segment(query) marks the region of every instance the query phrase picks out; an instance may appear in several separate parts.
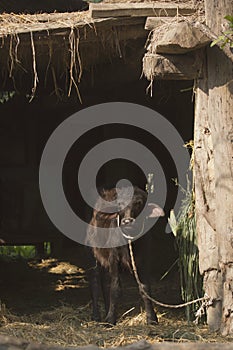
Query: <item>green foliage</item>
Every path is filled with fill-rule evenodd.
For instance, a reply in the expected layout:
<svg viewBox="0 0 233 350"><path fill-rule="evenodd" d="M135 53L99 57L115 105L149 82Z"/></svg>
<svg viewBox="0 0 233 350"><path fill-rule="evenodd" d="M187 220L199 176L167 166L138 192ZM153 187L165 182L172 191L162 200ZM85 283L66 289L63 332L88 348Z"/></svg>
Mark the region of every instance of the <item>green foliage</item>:
<svg viewBox="0 0 233 350"><path fill-rule="evenodd" d="M26 245L28 246L0 246L0 256L5 260L17 259L19 258L26 259L30 259L36 257L36 247L31 245ZM51 247L49 242L45 242L44 245L45 254L48 255L51 253Z"/></svg>
<svg viewBox="0 0 233 350"><path fill-rule="evenodd" d="M6 259L13 259L21 257L22 258L27 259L35 257L35 246L1 246L0 249L0 255Z"/></svg>
<svg viewBox="0 0 233 350"><path fill-rule="evenodd" d="M182 189L185 195L179 212L176 218L174 211L171 211L169 221L170 226L176 238L179 254L179 266L181 285L182 297L185 302L191 301L198 298L203 295L202 286L202 278L199 272L199 254L197 244L195 209L195 204L193 192L190 188L189 182L187 190ZM186 306L186 315L189 322L191 318L191 313L194 312L197 305Z"/></svg>
<svg viewBox="0 0 233 350"><path fill-rule="evenodd" d="M231 47L229 48L233 48L233 15L228 15L224 17L228 22L229 29L225 31L216 39L212 42L210 46L212 47L216 45L216 44L220 44L220 47L223 48L228 44Z"/></svg>
<svg viewBox="0 0 233 350"><path fill-rule="evenodd" d="M0 103L2 103L2 104L7 102L14 97L16 92L14 91L0 91Z"/></svg>

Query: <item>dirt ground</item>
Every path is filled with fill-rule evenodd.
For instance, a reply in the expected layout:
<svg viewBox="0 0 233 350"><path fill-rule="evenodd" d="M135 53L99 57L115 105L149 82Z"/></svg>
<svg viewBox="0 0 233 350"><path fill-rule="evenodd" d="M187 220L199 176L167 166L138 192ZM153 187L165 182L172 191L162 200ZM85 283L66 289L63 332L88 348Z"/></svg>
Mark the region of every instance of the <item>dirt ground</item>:
<svg viewBox="0 0 233 350"><path fill-rule="evenodd" d="M233 338L224 338L216 334L209 334L206 325L202 324L197 326L192 323L187 324L183 310L170 310L156 307L159 319L159 326L146 326L145 321L145 316L138 293L137 286L132 277L127 275L123 277L123 293L119 308L119 320L116 326L109 328L104 325L91 321L91 306L89 290L84 270L66 261L60 261L56 259L47 259L38 261L34 260L26 262L22 260L10 261L0 261L0 280L1 300L0 323L0 334L21 337L28 341L67 346L77 346L93 344L103 347L126 345L139 340L144 339L152 343L166 341L182 342L186 341L217 342L231 342ZM152 293L155 298L161 301L175 304L180 302L178 278L175 273L163 281L153 281Z"/></svg>

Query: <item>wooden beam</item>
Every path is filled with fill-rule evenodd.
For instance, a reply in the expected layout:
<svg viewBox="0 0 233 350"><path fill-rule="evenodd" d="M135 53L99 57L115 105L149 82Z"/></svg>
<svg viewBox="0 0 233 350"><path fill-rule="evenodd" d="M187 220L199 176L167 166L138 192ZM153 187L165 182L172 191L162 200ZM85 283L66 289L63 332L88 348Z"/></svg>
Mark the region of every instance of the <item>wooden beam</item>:
<svg viewBox="0 0 233 350"><path fill-rule="evenodd" d="M204 34L208 37L209 37L210 41L213 41L217 39L219 37L214 33L215 32L208 27L208 26L203 23L201 23L198 21L193 23L193 26L198 29ZM228 45L222 46L222 42L221 41L216 43L216 47L217 45L232 62L233 60L233 55L232 48Z"/></svg>
<svg viewBox="0 0 233 350"><path fill-rule="evenodd" d="M200 273L204 275L204 288L206 293L216 300L222 297L222 277L218 267L219 252L217 240L216 225L215 182L215 177L213 163L213 144L211 132L211 127L208 110L208 85L206 68L204 65L203 74L203 79L197 79L198 85L195 96L194 140L194 163L193 167L194 171L196 212L196 228L198 236L199 260ZM214 307L209 307L207 320L209 325L213 331L217 331L220 327L222 310L222 303L220 299L218 302L215 302Z"/></svg>
<svg viewBox="0 0 233 350"><path fill-rule="evenodd" d="M140 17L154 17L171 16L175 16L178 14L185 16L190 15L195 13L195 9L185 4L179 5L176 3L153 3L148 2L149 3L105 3L97 4L91 3L89 7L90 13L92 18L121 17L129 17L133 16Z"/></svg>
<svg viewBox="0 0 233 350"><path fill-rule="evenodd" d="M26 26L15 25L9 29L4 28L0 28L0 38L6 35L17 34L27 34L27 35L31 32L33 33L33 37L35 40L35 36L42 36L47 37L53 35L58 35L62 36L65 35L69 35L72 26L77 29L81 32L84 30L94 31L93 32L96 37L95 29L108 27L109 28L112 26L116 27L130 25L142 25L144 28L145 22L145 17L111 18L100 18L93 20L89 18L88 20L79 22L77 21L72 23L64 21L63 22L54 20L50 22L46 22L45 19L49 17L44 17L43 13L44 21L42 20L37 23L30 23ZM58 20L61 17L58 16Z"/></svg>
<svg viewBox="0 0 233 350"><path fill-rule="evenodd" d="M222 288L223 294L222 321L221 330L224 335L233 335L233 305L232 301L233 287L233 248L232 250L233 242L233 164L232 160L233 148L233 117L232 113L233 109L233 97L232 88L233 74L232 61L226 58L223 52L217 48L210 48L207 50L208 58L208 81L209 85L208 106L208 113L213 145L213 163L215 179L216 220L216 231L218 244L219 258L219 267L221 268L223 280Z"/></svg>
<svg viewBox="0 0 233 350"><path fill-rule="evenodd" d="M147 17L145 25L145 29L148 30L152 30L166 23L170 20L170 17Z"/></svg>
<svg viewBox="0 0 233 350"><path fill-rule="evenodd" d="M145 19L141 17L135 18L128 18L123 21L123 18L109 18L99 20L95 20L94 26L87 24L79 29L80 43L91 44L97 45L100 41L105 42L115 37L117 41L132 39L145 38L147 37L147 33L144 28ZM50 31L50 35L48 37L48 32L44 30L39 32L34 33L34 42L40 44L48 43L49 40L55 43L56 39L59 40L64 37L68 39L70 32L70 28L61 28ZM26 34L24 42L25 41L30 44L28 41L28 37ZM98 36L101 35L101 38Z"/></svg>
<svg viewBox="0 0 233 350"><path fill-rule="evenodd" d="M232 121L233 101L232 86L233 76L232 59L227 58L231 55L217 47L211 48L206 49L206 58L207 66L203 70L203 79L197 81L195 119L194 158L196 205L196 212L200 269L204 276L204 290L215 302L207 308L207 322L211 331L221 331L224 336L233 335L233 305L232 301L233 289L233 211L233 166L232 159L233 149L232 144L233 134ZM223 29L225 14L233 14L233 0L221 0L217 1L205 0L207 34L219 36ZM230 52L230 47L226 46Z"/></svg>
<svg viewBox="0 0 233 350"><path fill-rule="evenodd" d="M169 28L164 28L164 32L162 36L159 40L155 42L156 46L156 52L162 54L183 54L200 48L209 44L211 40L204 34L198 29L193 26L187 22L181 22L172 24Z"/></svg>
<svg viewBox="0 0 233 350"><path fill-rule="evenodd" d="M99 20L95 24L95 29L87 24L85 27L79 28L78 32L80 40L78 49L81 59L82 69L89 69L91 66L108 62L115 57L120 57L124 55L124 51L128 41L142 39L142 49L147 37L147 32L144 28L146 18L138 17L136 18L129 18L125 20L125 25L123 25L123 18ZM42 74L47 69L49 60L49 47L51 51L54 68L58 67L62 68L61 64L57 66L57 61L69 63L70 49L70 44L68 38L70 34L70 27L51 30L50 35L45 31L34 32L33 36L38 67L38 74ZM20 35L20 42L17 49L18 58L22 65L14 64L14 74L24 74L22 67L30 73L32 65L30 61L31 53L31 44L29 39L28 32ZM11 37L9 36L4 40L4 44L0 49L0 71L7 72L8 68L7 63L7 59L10 49Z"/></svg>
<svg viewBox="0 0 233 350"><path fill-rule="evenodd" d="M143 72L147 79L151 81L155 79L172 80L192 80L198 77L200 73L201 69L201 61L196 54L178 55L168 55L164 56L156 54L146 53L143 59Z"/></svg>

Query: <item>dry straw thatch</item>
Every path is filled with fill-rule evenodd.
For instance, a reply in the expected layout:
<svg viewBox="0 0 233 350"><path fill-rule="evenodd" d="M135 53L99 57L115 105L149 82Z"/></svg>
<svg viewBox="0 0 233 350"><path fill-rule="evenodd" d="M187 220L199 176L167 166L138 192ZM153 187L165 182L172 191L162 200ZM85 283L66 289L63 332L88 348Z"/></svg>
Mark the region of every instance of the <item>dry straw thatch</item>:
<svg viewBox="0 0 233 350"><path fill-rule="evenodd" d="M0 35L1 39L0 58L2 77L3 82L9 78L13 79L14 87L17 91L17 80L24 79L25 75L29 76L29 80L33 75L33 82L31 92L31 99L34 97L40 78L46 83L46 79L52 79L54 83L54 88L56 95L59 95L59 81L65 74L65 81L68 86L67 94L70 95L72 86L74 86L79 97L81 99L79 92L78 85L80 81L83 69L79 50L79 44L81 37L89 36L87 31L95 33L95 27L87 11L86 12L74 13L26 15L4 14L0 15ZM50 71L50 77L47 76Z"/></svg>
<svg viewBox="0 0 233 350"><path fill-rule="evenodd" d="M65 346L78 346L94 344L104 348L108 347L126 345L142 340L146 340L151 343L167 341L182 342L196 341L201 342L230 342L233 338L222 337L208 332L207 326L201 325L187 324L182 310L169 310L162 308L157 309L159 324L155 326L146 326L146 316L144 311L140 311L138 303L138 287L134 284L124 285L127 292L123 294L122 300L119 306L120 310L117 325L109 328L104 324L91 321L91 304L88 300L88 285L84 278L86 272L79 267L68 262L54 259L45 259L40 262L34 261L29 263L30 269L22 262L2 263L2 281L9 282L3 285L1 297L4 301L4 292L12 295L12 299L7 303L12 307L20 306L20 314L11 311L2 304L0 312L0 334L20 338L26 341ZM73 293L76 297L75 305L62 302L58 305L50 298L52 285L58 295L63 295L64 289ZM171 291L174 286L163 281L163 285L157 281L155 288L159 290L161 287L161 294L165 295L165 289ZM20 278L12 281L14 288L9 289L10 276L15 269ZM17 298L18 289L22 289L24 285L24 300ZM34 289L38 286L42 287L39 291ZM39 303L47 300L48 306L43 303ZM101 314L104 314L103 305ZM22 305L18 305L20 299ZM57 297L53 294L53 299Z"/></svg>
<svg viewBox="0 0 233 350"><path fill-rule="evenodd" d="M79 86L83 70L91 70L98 63L104 63L116 56L122 57L124 49L124 41L130 38L129 32L133 33L130 37L134 38L134 25L126 26L122 21L116 28L116 21L105 19L93 20L90 16L89 11L82 12L58 13L26 15L22 14L18 15L5 13L0 15L0 72L1 78L0 82L2 88L9 83L9 77L11 82L11 89L18 90L23 90L25 85L30 86L25 93L29 93L33 99L40 83L53 85L53 89L56 95L60 95L61 91L61 87L65 86L68 97L74 87L80 99ZM199 7L202 1L190 0L179 1L161 0L160 3L165 3L188 4ZM127 2L124 0L106 0L106 2ZM141 2L141 0L131 0L128 2ZM148 1L155 4L157 0ZM144 34L146 39L146 30Z"/></svg>
<svg viewBox="0 0 233 350"><path fill-rule="evenodd" d="M0 334L17 337L30 342L33 341L52 345L69 346L82 346L92 344L105 348L119 346L128 345L140 340L145 340L153 344L154 343L166 341L181 342L191 342L195 341L202 342L227 342L232 341L232 338L225 338L208 332L207 327L203 325L197 326L185 322L180 313L158 313L160 325L152 326L146 326L145 321L146 317L144 312L131 316L132 309L122 316L116 326L107 329L104 324L99 324L90 320L90 303L88 305L76 308L68 305L63 305L55 309L25 316L18 316L10 312L2 307L1 316L1 327Z"/></svg>
<svg viewBox="0 0 233 350"><path fill-rule="evenodd" d="M78 84L80 83L83 69L90 70L96 63L105 62L115 56L122 55L123 43L119 49L118 29L116 30L114 21L109 25L109 19L102 19L93 21L90 17L88 11L83 12L71 13L55 13L49 14L27 15L4 14L0 15L0 50L1 84L2 86L11 79L13 83L13 89L20 91L28 80L31 87L31 100L35 95L39 82L45 84L53 82L54 87L54 91L59 97L62 85L66 87L66 94L69 96L73 87L74 87L81 101ZM121 33L128 33L122 25ZM108 23L106 30L105 23Z"/></svg>
<svg viewBox="0 0 233 350"><path fill-rule="evenodd" d="M193 341L204 342L230 342L233 338L225 338L208 332L207 327L203 325L197 326L190 324L188 325L182 318L181 314L163 313L159 313L159 325L155 326L146 326L145 321L146 317L144 312L131 316L131 309L127 315L123 315L117 325L107 329L104 324L99 324L90 320L90 303L88 305L76 308L68 305L63 305L58 308L26 316L18 316L2 308L1 323L1 334L21 338L27 341L33 341L45 344L67 346L78 346L92 344L105 348L109 347L124 346L141 340L145 340L152 344L165 341L182 342L189 342Z"/></svg>
<svg viewBox="0 0 233 350"><path fill-rule="evenodd" d="M91 22L92 21L87 10L83 12L67 13L52 13L36 14L32 15L28 14L22 14L4 13L0 15L0 36L3 40L4 36L11 35L17 35L24 33L44 31L49 31L61 28L69 28L82 26Z"/></svg>

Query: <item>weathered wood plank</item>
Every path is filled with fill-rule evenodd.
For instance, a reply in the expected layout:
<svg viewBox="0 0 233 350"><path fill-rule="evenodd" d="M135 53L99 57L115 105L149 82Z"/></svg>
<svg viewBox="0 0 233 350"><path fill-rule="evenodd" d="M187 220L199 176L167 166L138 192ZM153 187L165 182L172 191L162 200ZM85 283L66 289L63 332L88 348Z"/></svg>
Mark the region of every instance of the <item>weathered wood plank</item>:
<svg viewBox="0 0 233 350"><path fill-rule="evenodd" d="M204 72L204 80L198 80L196 113L195 117L195 166L196 208L198 235L198 244L200 252L200 269L204 272L205 290L210 297L221 299L207 309L207 318L210 329L215 331L220 329L223 335L233 335L233 301L232 297L233 291L233 216L233 164L232 160L233 146L233 71L232 61L228 58L228 54L217 47L213 48L207 48L207 68ZM216 1L206 0L206 23L210 30L217 35L221 33L225 13L233 13L233 4L231 0L222 0ZM206 124L208 135L200 135L202 121ZM209 137L211 144L205 142ZM200 182L204 185L200 189ZM206 220L209 225L204 225Z"/></svg>
<svg viewBox="0 0 233 350"><path fill-rule="evenodd" d="M123 40L139 38L146 38L147 33L144 29L145 19L142 17L136 17L134 18L113 18L97 19L91 22L83 23L76 27L81 42L90 43L97 43L104 40L110 39L115 36L117 36L117 40ZM42 45L49 42L56 45L57 40L68 38L70 34L70 27L61 27L54 23L52 23L49 30L43 27L44 26L37 25L30 27L30 30L33 34L33 39L35 44ZM20 37L20 44L23 43L30 46L30 42L28 39L28 28L21 28L17 33ZM4 39L1 49L5 48L10 40L9 36ZM1 36L1 30L0 32L0 38ZM98 37L101 36L101 39Z"/></svg>
<svg viewBox="0 0 233 350"><path fill-rule="evenodd" d="M123 20L122 18L111 20L101 20L94 26L87 25L74 32L75 37L79 36L79 44L78 48L83 69L88 69L95 64L108 62L112 57L121 57L124 53L125 46L128 40L143 39L141 46L143 50L143 44L147 37L147 33L144 28L145 18L137 18L127 19L125 25L122 25ZM48 36L47 31L33 33L37 63L41 70L46 69L50 60L49 54L53 54L51 59L57 62L58 57L65 67L69 65L70 55L70 41L69 43L70 28L62 28L64 29L52 30ZM17 54L22 66L30 72L32 66L30 61L31 53L31 44L27 33L19 35L20 42L17 48ZM8 37L4 40L4 44L0 48L0 64L1 70L6 72L9 68L7 57L8 57L12 38ZM23 73L20 69L19 65L16 63L13 68ZM52 53L56 52L56 56ZM13 44L15 46L16 40Z"/></svg>
<svg viewBox="0 0 233 350"><path fill-rule="evenodd" d="M98 18L115 17L122 16L126 17L130 16L149 17L175 16L178 14L185 16L195 13L195 9L185 4L179 5L176 3L152 3L147 3L113 3L115 4L105 3L97 4L91 3L89 8L90 12L92 18Z"/></svg>
<svg viewBox="0 0 233 350"><path fill-rule="evenodd" d="M0 37L12 34L27 34L31 32L35 35L46 35L48 38L48 32L50 36L51 35L66 35L70 33L71 27L75 28L81 32L88 29L94 32L96 28L101 28L114 26L116 27L126 25L132 26L141 25L144 27L145 21L145 17L111 18L99 18L94 20L89 18L85 19L85 21L77 20L73 17L71 17L71 21L63 21L59 20L61 14L57 14L59 19L56 22L56 18L52 17L50 23L49 21L50 19L49 14L41 14L43 20L37 22L33 22L33 21L25 26L20 25L16 23L11 23L11 25L5 28L0 28ZM26 16L36 16L34 15L25 15L26 19L31 20Z"/></svg>
<svg viewBox="0 0 233 350"><path fill-rule="evenodd" d="M204 290L211 298L222 299L222 277L219 271L219 254L216 230L215 189L215 178L213 162L213 145L211 131L211 127L208 114L208 87L206 65L203 66L203 79L197 80L197 86L195 104L194 137L194 178L196 210L196 225L198 239L199 255L199 265L201 274L204 274ZM215 302L214 307L208 307L207 321L211 331L216 331L220 328L222 311L222 300Z"/></svg>
<svg viewBox="0 0 233 350"><path fill-rule="evenodd" d="M212 41L216 40L218 37L208 26L202 23L198 22L194 22L193 25L193 26L199 30L208 37ZM225 45L223 48L222 43L223 42L219 42L215 44L224 52L227 57L231 59L232 62L233 60L233 53L231 47L230 49L230 45Z"/></svg>
<svg viewBox="0 0 233 350"><path fill-rule="evenodd" d="M221 330L223 335L233 335L233 301L232 297L233 289L233 248L233 163L232 159L233 151L233 84L233 67L232 62L218 47L207 49L209 97L208 102L208 112L211 129L213 144L213 155L215 178L216 216L216 231L218 243L219 255L219 266L222 276L222 305ZM206 0L206 12L207 24L218 36L221 32L225 14L233 14L233 2L230 0L221 0L217 2Z"/></svg>
<svg viewBox="0 0 233 350"><path fill-rule="evenodd" d="M161 56L163 55L156 54L146 53L143 59L143 72L148 80L153 80L157 78L165 80L192 80L198 77L200 73L201 69L201 62L195 54L179 55L167 55Z"/></svg>
<svg viewBox="0 0 233 350"><path fill-rule="evenodd" d="M208 87L206 73L206 64L204 64L203 71L203 79L199 79L197 83L195 106L194 133L194 179L196 208L196 218L199 253L199 262L201 275L206 271L219 268L218 264L219 258L216 231L215 200L215 184L213 160L213 145L211 133L211 128L208 116Z"/></svg>
<svg viewBox="0 0 233 350"><path fill-rule="evenodd" d="M178 22L180 23L175 23L169 28L165 27L163 35L160 38L156 43L156 52L160 54L183 54L200 48L209 44L211 40L204 34L196 28L191 26L188 22Z"/></svg>
<svg viewBox="0 0 233 350"><path fill-rule="evenodd" d="M233 261L233 173L233 164L232 160L233 150L233 94L232 90L233 86L233 67L232 63L229 59L225 58L223 53L217 47L209 50L208 60L209 92L209 118L211 125L213 145L215 180L216 202L216 212L221 214L216 222L216 228L218 236L220 248L221 263L226 264Z"/></svg>
<svg viewBox="0 0 233 350"><path fill-rule="evenodd" d="M180 33L174 30L178 23L171 23L171 17L149 17L146 19L145 30L152 30L164 25L164 33L165 37L161 39L158 39L156 51L158 53L174 53L181 54L185 52L190 51L188 47L181 47L184 45L182 43L184 40L188 42L190 49L196 49L199 47L205 46L218 37L212 30L203 23L197 22L187 23L192 29L185 33L185 27L184 29L181 27ZM215 45L220 47L229 58L233 61L233 53L228 44L227 46L221 47L222 43L220 42ZM169 39L168 35L170 32L174 35ZM176 35L178 35L180 39L182 45L181 46ZM173 47L174 43L177 46ZM169 40L167 43L167 36ZM192 40L186 40L190 38ZM179 23L183 24L184 22ZM158 35L161 36L161 34ZM162 41L162 43L159 42ZM162 47L165 46L165 48Z"/></svg>
<svg viewBox="0 0 233 350"><path fill-rule="evenodd" d="M152 30L163 24L167 23L168 21L168 17L147 17L145 25L145 29L148 30Z"/></svg>
<svg viewBox="0 0 233 350"><path fill-rule="evenodd" d="M233 276L233 205L233 163L232 159L233 151L233 95L232 91L233 83L233 66L231 60L226 58L219 48L209 49L208 62L209 90L209 117L212 135L215 179L216 211L219 215L216 219L216 226L219 254L219 266L222 270L223 284L223 313L222 318L223 322L221 328L224 335L233 334L233 301L232 297L233 289L233 284L232 280Z"/></svg>

